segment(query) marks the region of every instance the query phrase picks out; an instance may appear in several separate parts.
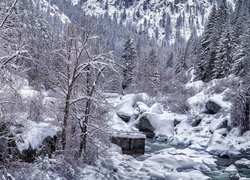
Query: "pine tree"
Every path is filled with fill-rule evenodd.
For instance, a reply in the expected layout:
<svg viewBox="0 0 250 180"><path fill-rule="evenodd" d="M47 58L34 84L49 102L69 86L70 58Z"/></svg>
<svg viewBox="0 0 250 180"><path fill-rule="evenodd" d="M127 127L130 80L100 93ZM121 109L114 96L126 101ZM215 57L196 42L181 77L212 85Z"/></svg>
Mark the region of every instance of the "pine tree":
<svg viewBox="0 0 250 180"><path fill-rule="evenodd" d="M207 25L206 25L202 40L201 41L202 50L200 55L201 59L197 66L197 71L196 76L200 77L200 79L204 81L208 81L211 80L212 76L215 58L215 51L214 46L215 48L216 40L215 27L217 22L217 18L216 14L217 14L216 8L217 7L213 6L212 10L208 19Z"/></svg>
<svg viewBox="0 0 250 180"><path fill-rule="evenodd" d="M233 61L233 49L234 49L232 41L232 37L229 26L227 28L226 26L221 36L218 47L216 48L218 48L216 52L216 58L213 75L213 78L221 78L225 77L229 75L231 71Z"/></svg>
<svg viewBox="0 0 250 180"><path fill-rule="evenodd" d="M234 74L242 76L249 76L250 66L249 60L250 54L250 7L250 3L246 1L243 1L242 4L241 9L239 9L239 13L237 18L233 27L234 43L236 44L234 57L233 59L234 63L232 71Z"/></svg>
<svg viewBox="0 0 250 180"><path fill-rule="evenodd" d="M123 59L123 64L122 62L123 68L123 75L122 90L124 91L130 85L133 83L134 75L134 70L136 62L136 51L134 47L134 44L132 39L128 39L125 43L124 45L124 49L122 57Z"/></svg>

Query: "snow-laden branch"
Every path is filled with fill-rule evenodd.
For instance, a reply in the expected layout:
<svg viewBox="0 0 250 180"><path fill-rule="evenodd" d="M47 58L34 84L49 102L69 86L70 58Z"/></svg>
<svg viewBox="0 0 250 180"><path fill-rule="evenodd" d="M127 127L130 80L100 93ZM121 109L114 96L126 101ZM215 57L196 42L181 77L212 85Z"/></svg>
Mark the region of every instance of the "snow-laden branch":
<svg viewBox="0 0 250 180"><path fill-rule="evenodd" d="M16 5L18 1L19 0L15 0L9 9L6 15L0 24L0 27L1 29L11 14Z"/></svg>

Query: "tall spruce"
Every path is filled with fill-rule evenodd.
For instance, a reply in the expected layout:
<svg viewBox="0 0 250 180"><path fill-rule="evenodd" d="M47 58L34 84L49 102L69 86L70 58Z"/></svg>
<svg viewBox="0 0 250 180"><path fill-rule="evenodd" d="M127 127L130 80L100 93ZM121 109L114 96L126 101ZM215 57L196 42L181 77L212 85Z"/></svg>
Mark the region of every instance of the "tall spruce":
<svg viewBox="0 0 250 180"><path fill-rule="evenodd" d="M233 28L234 36L234 41L236 44L235 49L235 53L233 61L234 61L233 69L232 69L234 74L242 76L249 76L250 66L249 60L250 56L250 2L248 1L243 1L236 20L235 21Z"/></svg>
<svg viewBox="0 0 250 180"><path fill-rule="evenodd" d="M222 78L228 76L231 72L231 71L233 60L234 49L232 41L232 36L230 30L229 23L225 26L220 39L219 42L216 52L216 59L214 65L213 74L213 78Z"/></svg>
<svg viewBox="0 0 250 180"><path fill-rule="evenodd" d="M212 76L215 58L215 49L214 49L216 42L216 38L215 29L217 21L217 17L216 15L217 13L216 8L217 7L213 6L212 10L208 19L205 29L202 40L201 41L201 47L202 47L200 55L201 59L197 66L197 75L199 78L200 79L204 81L208 81L211 80Z"/></svg>
<svg viewBox="0 0 250 180"><path fill-rule="evenodd" d="M124 45L124 49L122 57L123 59L123 64L122 62L123 68L123 73L122 90L124 94L124 90L128 88L133 82L134 76L134 69L136 66L136 52L133 41L132 39L128 39L125 43Z"/></svg>

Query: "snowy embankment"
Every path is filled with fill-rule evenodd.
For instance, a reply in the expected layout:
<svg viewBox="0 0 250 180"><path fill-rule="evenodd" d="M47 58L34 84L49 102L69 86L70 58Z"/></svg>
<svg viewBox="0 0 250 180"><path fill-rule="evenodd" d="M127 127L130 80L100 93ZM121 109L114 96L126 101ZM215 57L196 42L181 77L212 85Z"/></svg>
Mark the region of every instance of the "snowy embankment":
<svg viewBox="0 0 250 180"><path fill-rule="evenodd" d="M191 88L195 91L195 95L189 98L187 102L190 109L187 114L178 114L164 110L163 106L158 103L153 103L151 99L145 94L131 94L123 96L117 95L107 95L109 102L113 105L114 109L108 114L111 128L118 130L133 131L142 131L147 137L150 130L150 136L176 147L185 145L186 149L178 149L173 148L174 153L176 151L183 155L174 154L167 149L164 149L151 154L146 154L145 159L141 161L125 155L121 155L114 152L112 158L114 165L125 179L128 172L133 175L128 176L135 179L144 175L146 179L150 177L155 177L171 179L183 178L188 179L202 178L207 179L201 172L201 168L205 168L208 172L210 166L214 164L215 160L212 155L223 157L239 156L243 150L245 151L250 149L250 132L246 132L243 136L239 136L239 128L227 129L230 122L230 113L232 104L226 96L236 89L231 89L229 84L238 83L240 80L236 77L231 77L219 80L214 80L208 83L204 83L200 81L186 83L187 90ZM227 86L221 87L223 83ZM183 173L177 172L185 170Z"/></svg>
<svg viewBox="0 0 250 180"><path fill-rule="evenodd" d="M43 91L45 90L38 91L33 88L29 85L28 80L19 76L9 74L8 77L12 82L12 86L5 85L1 90L1 93L5 93L5 95L10 97L14 94L19 98L16 104L16 106L13 112L6 112L6 116L11 118L5 122L10 125L10 132L14 137L15 142L18 149L20 153L28 149L35 149L39 148L47 137L53 137L61 130L56 124L57 114L55 110L56 109L58 98L50 97L48 92Z"/></svg>

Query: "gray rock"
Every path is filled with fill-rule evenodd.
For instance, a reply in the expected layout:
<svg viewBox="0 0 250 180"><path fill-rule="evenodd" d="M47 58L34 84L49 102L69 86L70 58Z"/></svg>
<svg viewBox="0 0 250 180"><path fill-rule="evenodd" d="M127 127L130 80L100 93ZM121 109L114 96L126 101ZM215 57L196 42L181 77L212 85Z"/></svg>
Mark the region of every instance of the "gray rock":
<svg viewBox="0 0 250 180"><path fill-rule="evenodd" d="M44 139L43 142L38 151L38 155L44 155L44 156L48 155L48 157L51 157L52 153L56 151L58 144L58 137L55 135L56 136L52 137L49 136Z"/></svg>
<svg viewBox="0 0 250 180"><path fill-rule="evenodd" d="M214 114L218 113L221 109L222 107L213 101L209 100L206 104L206 109L205 113L208 114Z"/></svg>
<svg viewBox="0 0 250 180"><path fill-rule="evenodd" d="M130 120L130 118L132 117L127 114L119 112L117 112L118 117L120 118L125 122L129 122Z"/></svg>
<svg viewBox="0 0 250 180"><path fill-rule="evenodd" d="M111 142L121 147L123 155L124 154L126 154L131 155L135 157L139 156L144 154L145 150L145 137L136 137L116 136L112 136L111 138Z"/></svg>
<svg viewBox="0 0 250 180"><path fill-rule="evenodd" d="M20 153L20 158L24 161L28 163L30 163L34 161L36 156L36 149L34 149L30 146L32 145L29 145L29 148L24 150L21 152Z"/></svg>
<svg viewBox="0 0 250 180"><path fill-rule="evenodd" d="M137 122L136 126L139 130L139 131L143 132L146 136L148 138L153 138L155 135L154 131L155 129L147 118L146 116L143 116L138 120L138 124Z"/></svg>
<svg viewBox="0 0 250 180"><path fill-rule="evenodd" d="M189 120L192 127L196 127L197 126L201 123L202 119L200 116L193 116L195 117L191 117Z"/></svg>
<svg viewBox="0 0 250 180"><path fill-rule="evenodd" d="M173 122L174 126L174 127L178 125L178 123L179 125L181 121L176 119L175 118Z"/></svg>

